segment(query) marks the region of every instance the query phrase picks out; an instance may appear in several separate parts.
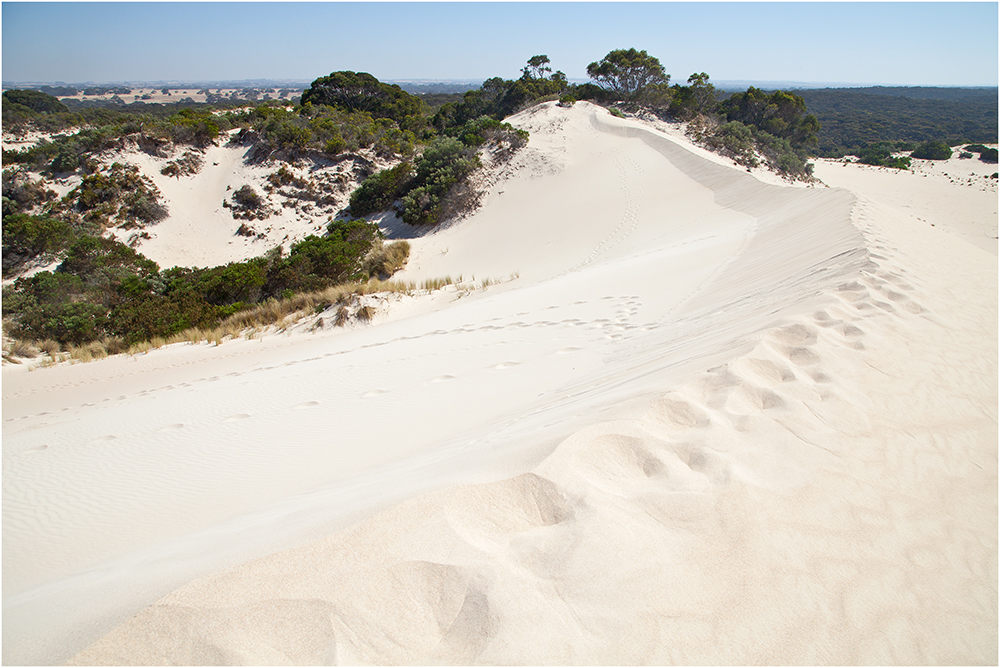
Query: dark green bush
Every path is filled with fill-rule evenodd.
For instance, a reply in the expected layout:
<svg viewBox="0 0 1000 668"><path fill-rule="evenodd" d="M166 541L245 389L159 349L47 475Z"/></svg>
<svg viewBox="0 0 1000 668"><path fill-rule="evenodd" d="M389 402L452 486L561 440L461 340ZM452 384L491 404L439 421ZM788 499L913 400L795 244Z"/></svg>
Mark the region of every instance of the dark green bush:
<svg viewBox="0 0 1000 668"><path fill-rule="evenodd" d="M458 140L448 137L436 139L418 159L412 186L402 200L401 219L410 224L434 224L440 221L446 213L457 212L466 202L456 186L479 166L479 161L474 150Z"/></svg>
<svg viewBox="0 0 1000 668"><path fill-rule="evenodd" d="M952 150L945 142L939 141L929 141L923 143L919 146L911 153L911 157L920 159L937 160L946 160L952 157Z"/></svg>
<svg viewBox="0 0 1000 668"><path fill-rule="evenodd" d="M23 89L12 89L4 92L2 96L5 105L9 103L21 105L37 113L45 113L68 112L68 108L54 96L39 91Z"/></svg>
<svg viewBox="0 0 1000 668"><path fill-rule="evenodd" d="M2 233L3 245L3 255L5 266L10 258L17 257L21 259L36 257L43 254L54 254L66 249L72 244L76 236L71 224L58 219L43 217L36 217L23 214L4 216Z"/></svg>
<svg viewBox="0 0 1000 668"><path fill-rule="evenodd" d="M863 148L855 152L859 162L876 166L882 166L899 169L909 169L911 160L908 156L893 156L894 149L897 148L893 144L884 142L878 142L867 145Z"/></svg>
<svg viewBox="0 0 1000 668"><path fill-rule="evenodd" d="M160 272L156 264L116 240L84 235L72 242L66 257L56 272L44 272L15 281L3 294L4 313L17 337L34 340L49 338L64 343L78 344L113 336L130 343L174 334L190 327L210 327L218 324L223 318L273 298L321 288L365 277L365 271L379 268L365 263L382 239L378 226L362 221L332 222L325 237L310 237L294 245L286 258L278 251L251 260L205 269L173 268ZM28 223L38 225L37 221L24 221L18 232L40 244L48 244L28 229ZM398 261L398 249L386 255L381 268ZM47 237L63 242L58 229Z"/></svg>
<svg viewBox="0 0 1000 668"><path fill-rule="evenodd" d="M383 83L368 73L340 71L315 80L302 95L301 104L315 106L324 105L350 112L366 112L374 118L386 118L396 122L401 129L416 130L421 126L422 103L420 99L403 91L399 86Z"/></svg>
<svg viewBox="0 0 1000 668"><path fill-rule="evenodd" d="M979 154L980 160L987 163L998 163L998 150L995 148L990 148L980 144L972 144L964 147L966 151Z"/></svg>
<svg viewBox="0 0 1000 668"><path fill-rule="evenodd" d="M368 215L372 213L388 210L407 190L413 174L413 165L408 162L403 162L393 167L381 171L369 177L350 195L350 207L351 215L359 217Z"/></svg>

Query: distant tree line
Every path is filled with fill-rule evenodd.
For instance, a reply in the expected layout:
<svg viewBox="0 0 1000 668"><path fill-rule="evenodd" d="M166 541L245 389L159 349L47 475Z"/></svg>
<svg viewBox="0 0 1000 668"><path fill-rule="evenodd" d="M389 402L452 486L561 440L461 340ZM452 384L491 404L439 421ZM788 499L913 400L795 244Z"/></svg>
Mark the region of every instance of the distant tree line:
<svg viewBox="0 0 1000 668"><path fill-rule="evenodd" d="M997 89L885 88L862 88L854 89L796 90L823 125L816 148L817 155L824 157L841 157L878 142L905 142L915 145L928 141L942 141L950 146L971 143L996 143L998 114Z"/></svg>

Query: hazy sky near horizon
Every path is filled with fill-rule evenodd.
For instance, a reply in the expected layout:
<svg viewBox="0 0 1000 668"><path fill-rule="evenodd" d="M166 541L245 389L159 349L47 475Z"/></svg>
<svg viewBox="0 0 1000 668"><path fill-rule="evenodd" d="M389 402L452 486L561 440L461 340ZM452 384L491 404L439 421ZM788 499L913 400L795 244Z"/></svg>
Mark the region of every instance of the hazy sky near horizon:
<svg viewBox="0 0 1000 668"><path fill-rule="evenodd" d="M366 71L383 80L516 78L529 57L547 53L553 67L573 79L586 79L586 66L614 49L635 47L659 58L674 82L683 83L691 73L705 71L716 81L736 80L897 85L994 86L998 84L998 4L994 2L735 2L576 2L436 3L414 2L164 2L3 2L2 7L2 79L6 82L48 82L195 81L269 79L311 80L338 70Z"/></svg>

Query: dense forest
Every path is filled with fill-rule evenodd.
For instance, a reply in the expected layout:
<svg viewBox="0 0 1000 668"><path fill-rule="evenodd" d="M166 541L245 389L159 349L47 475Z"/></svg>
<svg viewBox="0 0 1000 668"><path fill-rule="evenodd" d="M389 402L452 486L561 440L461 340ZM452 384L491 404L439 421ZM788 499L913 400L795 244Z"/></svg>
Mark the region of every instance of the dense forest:
<svg viewBox="0 0 1000 668"><path fill-rule="evenodd" d="M3 152L3 268L5 280L43 262L59 262L57 269L15 279L3 288L4 334L50 351L74 346L114 353L153 339L247 324L254 316L269 322L302 306L321 310L340 302L337 324L346 322L350 299L358 319L366 316L357 299L369 280L386 280L407 261L407 243L384 244L378 226L362 218L391 209L406 224L428 227L474 209L479 199L471 178L484 164L509 160L530 138L504 120L541 101L556 101L564 107L583 99L605 106L616 116L652 114L661 119L687 122L692 139L748 167L763 165L793 180L810 178L809 156L855 154L868 163L907 168L901 149L934 158L951 156L951 146L968 143L962 150L996 163L996 150L981 144L996 142L996 90L876 89L765 91L754 87L727 95L716 90L706 72L692 74L684 84L673 83L658 59L637 49L620 49L587 66L590 82L571 84L544 54L531 57L515 79L495 77L467 90L424 85L419 96L365 73L342 71L318 78L306 89L266 100L254 90L197 104L189 98L168 103L124 102L131 90L84 90L114 98L88 101L56 98L70 90L6 90L2 109L4 132L41 131L55 135L26 149ZM143 228L170 215L155 185L131 166L105 163L103 153L130 146L159 157L182 154L164 165L162 174L175 176L197 174L204 148L222 142L243 147L249 161L272 164L317 164L346 156L371 164L359 151L391 165L365 174L351 194L348 207L327 224L326 231L250 260L209 268L162 268L106 233L111 228ZM269 187L297 190L299 196L324 202L323 189L282 167L269 177ZM246 185L225 202L237 219L264 215L261 195ZM62 198L48 187L46 179L76 175L80 183Z"/></svg>
<svg viewBox="0 0 1000 668"><path fill-rule="evenodd" d="M817 154L824 157L840 157L862 149L867 145L882 142L905 142L913 144L940 139L951 146L969 143L997 143L998 93L996 88L912 88L868 88L797 90L823 128L818 135Z"/></svg>

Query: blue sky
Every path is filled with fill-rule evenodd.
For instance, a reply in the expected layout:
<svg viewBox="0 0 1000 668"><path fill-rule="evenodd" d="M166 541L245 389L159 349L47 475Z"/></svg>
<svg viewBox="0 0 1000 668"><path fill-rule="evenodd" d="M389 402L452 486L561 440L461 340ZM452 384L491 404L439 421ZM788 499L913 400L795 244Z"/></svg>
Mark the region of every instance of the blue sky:
<svg viewBox="0 0 1000 668"><path fill-rule="evenodd" d="M635 47L659 58L675 82L682 82L693 72L707 71L713 80L784 81L896 85L998 85L998 6L997 2L945 3L783 2L500 3L344 2L104 3L4 2L2 6L2 77L4 81L81 82L276 79L310 80L337 70L367 71L382 80L515 78L529 56L544 54L571 79L586 79L585 67L613 49Z"/></svg>

